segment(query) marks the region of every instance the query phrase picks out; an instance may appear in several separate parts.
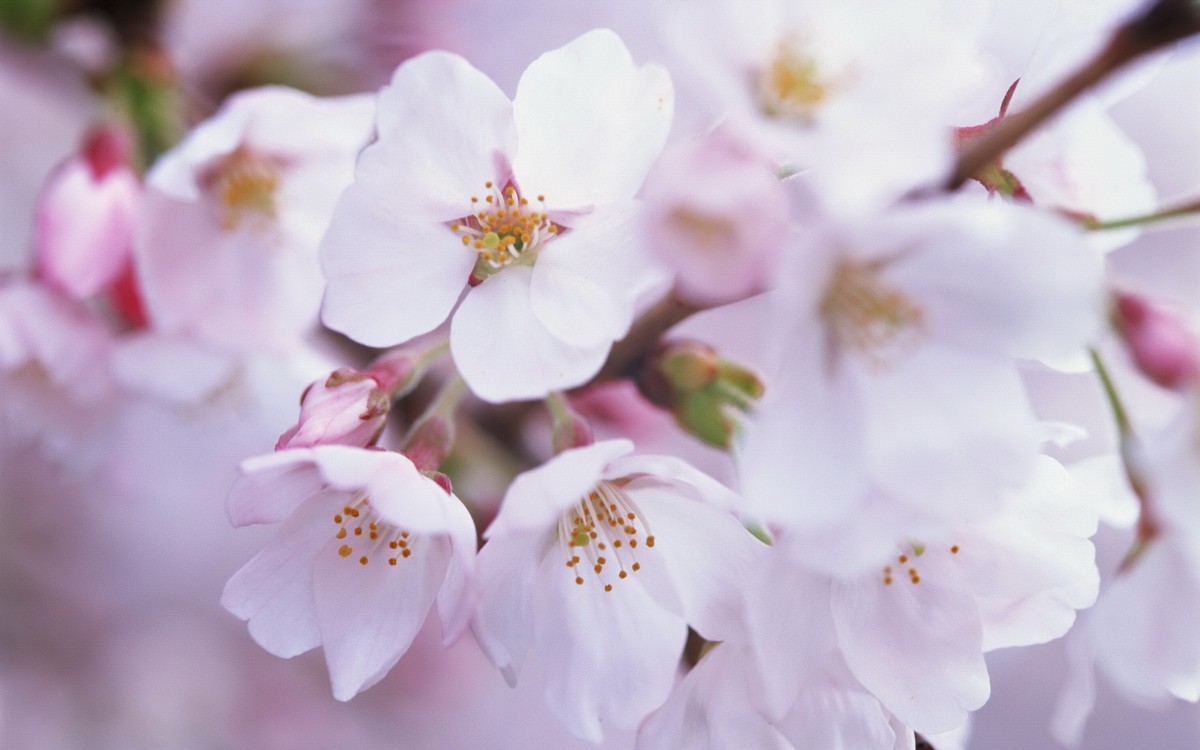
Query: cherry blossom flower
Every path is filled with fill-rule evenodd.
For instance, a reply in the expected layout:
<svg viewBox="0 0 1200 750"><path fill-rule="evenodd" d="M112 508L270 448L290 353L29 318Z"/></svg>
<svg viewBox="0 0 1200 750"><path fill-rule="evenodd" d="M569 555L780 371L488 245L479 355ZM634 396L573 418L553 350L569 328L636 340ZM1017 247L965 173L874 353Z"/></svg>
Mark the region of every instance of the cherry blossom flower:
<svg viewBox="0 0 1200 750"><path fill-rule="evenodd" d="M268 651L285 659L322 644L336 699L346 700L380 680L408 649L436 599L447 643L454 640L466 626L470 605L468 575L474 561L475 537L474 524L460 501L432 479L420 474L408 459L397 453L324 444L310 449L291 449L243 462L241 476L229 495L229 514L234 524L282 524L273 540L227 582L221 604L248 623L251 636Z"/></svg>
<svg viewBox="0 0 1200 750"><path fill-rule="evenodd" d="M767 392L756 417L747 423L739 457L742 487L750 507L766 519L822 537L820 532L852 516L880 492L915 518L963 518L984 513L995 490L1016 489L1027 481L1038 447L1038 431L1013 359L1067 356L1081 351L1102 322L1101 262L1068 223L1035 211L1000 205L934 204L900 209L853 225L820 227L820 219L810 219L808 236L797 242L790 287L778 290L776 320L786 321L786 330L770 331L783 356L766 373Z"/></svg>
<svg viewBox="0 0 1200 750"><path fill-rule="evenodd" d="M793 170L809 168L832 204L861 207L892 198L923 181L937 179L953 155L948 130L949 117L983 72L969 32L951 23L938 3L921 1L901 6L868 2L828 0L798 4L784 0L711 0L682 6L669 19L666 31L678 58L681 93L711 120L741 133Z"/></svg>
<svg viewBox="0 0 1200 750"><path fill-rule="evenodd" d="M136 240L135 255L150 318L159 330L184 333L224 347L251 349L267 346L280 352L292 346L315 325L323 286L315 252L339 194L351 180L355 155L370 137L371 96L320 99L286 88L265 88L243 92L231 98L215 117L197 127L180 145L162 157L148 176L144 211Z"/></svg>
<svg viewBox="0 0 1200 750"><path fill-rule="evenodd" d="M367 345L384 346L404 342L441 324L453 312L450 349L462 375L476 395L491 401L531 398L584 382L598 370L612 343L629 329L637 301L661 282L638 252L636 194L671 125L673 94L667 73L658 65L635 66L623 44L610 30L595 30L531 63L511 100L462 58L443 52L426 53L403 64L380 96L377 142L362 153L354 185L345 192L321 251L327 282L323 322Z"/></svg>
<svg viewBox="0 0 1200 750"><path fill-rule="evenodd" d="M631 728L668 697L689 624L708 639L720 639L740 630L738 588L751 562L764 549L725 509L733 499L732 492L675 458L630 456L632 445L628 440L614 440L565 451L546 464L520 475L511 485L479 557L480 605L473 627L480 644L513 685L531 647L547 667L545 700L573 734L599 742L607 724Z"/></svg>
<svg viewBox="0 0 1200 750"><path fill-rule="evenodd" d="M747 145L717 133L670 149L646 181L647 210L646 229L648 247L675 275L675 293L692 304L707 306L732 302L768 289L774 276L788 236L789 204L785 189L775 175L773 163Z"/></svg>
<svg viewBox="0 0 1200 750"><path fill-rule="evenodd" d="M999 500L997 512L983 519L947 525L942 531L921 536L899 525L891 554L865 574L850 566L843 575L818 573L794 564L793 544L808 544L781 534L765 568L750 580L747 593L750 640L763 680L766 707L779 713L826 663L830 653L839 652L851 674L905 725L926 734L953 730L989 698L989 681L983 653L999 648L1045 642L1063 635L1074 622L1076 611L1095 602L1099 579L1090 536L1096 531L1097 513L1066 470L1051 458L1040 458L1030 485Z"/></svg>
<svg viewBox="0 0 1200 750"><path fill-rule="evenodd" d="M819 747L825 750L902 750L912 747L912 733L882 707L879 701L854 680L845 667L834 662L795 697L780 715L773 715L756 703L754 697L760 690L753 657L745 647L727 643L714 647L675 689L666 704L644 722L639 731L637 750L654 750L683 747L710 750L735 747L769 748L773 750L800 750Z"/></svg>

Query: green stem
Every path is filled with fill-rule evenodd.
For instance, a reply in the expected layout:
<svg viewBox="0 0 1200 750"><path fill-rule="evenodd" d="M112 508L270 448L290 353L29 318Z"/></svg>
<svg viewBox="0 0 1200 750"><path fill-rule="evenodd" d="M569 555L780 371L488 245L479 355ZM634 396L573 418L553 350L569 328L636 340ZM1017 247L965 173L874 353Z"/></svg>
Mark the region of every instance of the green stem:
<svg viewBox="0 0 1200 750"><path fill-rule="evenodd" d="M1134 565L1158 534L1159 528L1153 512L1150 493L1137 461L1137 440L1126 408L1117 390L1110 373L1097 349L1091 348L1089 352L1112 410L1118 430L1120 453L1127 479L1138 501L1140 510L1135 540L1118 566L1118 572L1126 572Z"/></svg>
<svg viewBox="0 0 1200 750"><path fill-rule="evenodd" d="M1121 229L1155 223L1173 218L1195 214L1200 214L1200 199L1185 204L1146 214L1107 221L1085 221L1084 225L1086 229L1093 231L1103 231Z"/></svg>
<svg viewBox="0 0 1200 750"><path fill-rule="evenodd" d="M1093 347L1089 349L1090 356L1105 393L1118 428L1121 443L1133 438L1132 425L1125 407L1109 371L1097 349Z"/></svg>
<svg viewBox="0 0 1200 750"><path fill-rule="evenodd" d="M552 445L554 453L557 454L569 449L590 445L593 440L591 429L586 420L575 411L561 392L553 391L544 399L552 419Z"/></svg>

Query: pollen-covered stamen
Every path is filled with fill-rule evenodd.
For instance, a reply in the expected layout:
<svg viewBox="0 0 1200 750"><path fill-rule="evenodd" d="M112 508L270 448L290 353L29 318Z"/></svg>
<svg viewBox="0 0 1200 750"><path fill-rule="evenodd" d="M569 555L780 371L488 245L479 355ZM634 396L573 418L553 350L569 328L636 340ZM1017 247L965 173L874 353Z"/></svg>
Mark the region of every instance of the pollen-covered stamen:
<svg viewBox="0 0 1200 750"><path fill-rule="evenodd" d="M477 196L471 196L471 213L451 224L451 230L458 234L463 246L475 251L480 256L472 277L481 281L492 273L521 260L532 260L540 246L549 238L561 231L561 227L549 219L544 196L538 195L534 204L510 183L502 188L490 181L484 184L486 191L482 200Z"/></svg>
<svg viewBox="0 0 1200 750"><path fill-rule="evenodd" d="M842 259L837 265L820 303L819 312L835 344L864 354L872 364L883 366L918 343L923 335L924 310L901 290L886 283L881 277L882 263Z"/></svg>
<svg viewBox="0 0 1200 750"><path fill-rule="evenodd" d="M337 551L340 557L352 560L363 566L384 560L388 566L395 566L412 555L415 540L409 532L398 528L385 521L373 510L367 497L361 494L353 497L332 519L339 528L334 537L342 542Z"/></svg>
<svg viewBox="0 0 1200 750"><path fill-rule="evenodd" d="M276 199L284 166L283 160L273 155L259 153L242 146L219 159L200 176L200 183L213 199L221 226L226 231L236 230L246 221L252 218L261 223L275 220L277 216Z"/></svg>
<svg viewBox="0 0 1200 750"><path fill-rule="evenodd" d="M780 40L772 57L757 74L757 85L759 102L764 113L772 117L807 123L815 119L821 105L828 99L833 83L832 79L823 74L817 60L808 49L802 37L792 33Z"/></svg>
<svg viewBox="0 0 1200 750"><path fill-rule="evenodd" d="M912 542L902 548L895 559L895 565L888 565L883 568L883 584L891 586L894 581L894 576L899 574L906 576L912 586L920 583L922 579L917 563L918 559L928 552L928 548L923 544ZM946 548L949 554L956 555L960 552L960 545L952 544Z"/></svg>
<svg viewBox="0 0 1200 750"><path fill-rule="evenodd" d="M641 563L638 559L639 549L654 548L655 540L639 508L617 482L603 480L574 506L560 517L558 535L564 554L566 566L573 571L576 584L583 585L586 577L594 577L607 592L612 590L614 580L624 580L641 569ZM618 569L614 578L611 570L614 565Z"/></svg>

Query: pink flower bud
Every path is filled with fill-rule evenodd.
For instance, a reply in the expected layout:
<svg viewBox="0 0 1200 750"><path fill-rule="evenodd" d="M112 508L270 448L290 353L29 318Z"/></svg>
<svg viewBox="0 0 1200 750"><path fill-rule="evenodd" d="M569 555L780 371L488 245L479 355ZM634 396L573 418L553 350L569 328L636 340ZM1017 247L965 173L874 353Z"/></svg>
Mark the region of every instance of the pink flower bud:
<svg viewBox="0 0 1200 750"><path fill-rule="evenodd" d="M1114 309L1115 323L1139 371L1148 378L1164 388L1179 389L1194 381L1200 372L1200 348L1192 331L1178 314L1144 297L1126 292L1116 292Z"/></svg>
<svg viewBox="0 0 1200 750"><path fill-rule="evenodd" d="M725 135L716 134L678 146L663 156L646 184L648 242L660 261L675 273L678 295L692 303L711 307L745 298L768 287L787 236L789 207L783 188L770 162Z"/></svg>
<svg viewBox="0 0 1200 750"><path fill-rule="evenodd" d="M36 210L35 243L38 272L48 284L76 299L89 298L115 281L129 268L131 243L141 191L139 179L129 165L131 147L126 133L112 126L100 126L88 135L80 153L68 159L51 175L39 198Z"/></svg>
<svg viewBox="0 0 1200 750"><path fill-rule="evenodd" d="M317 381L310 385L302 397L299 422L280 436L275 449L302 448L333 444L367 447L374 443L384 427L390 406L390 399L373 378L345 367L333 372L324 382Z"/></svg>

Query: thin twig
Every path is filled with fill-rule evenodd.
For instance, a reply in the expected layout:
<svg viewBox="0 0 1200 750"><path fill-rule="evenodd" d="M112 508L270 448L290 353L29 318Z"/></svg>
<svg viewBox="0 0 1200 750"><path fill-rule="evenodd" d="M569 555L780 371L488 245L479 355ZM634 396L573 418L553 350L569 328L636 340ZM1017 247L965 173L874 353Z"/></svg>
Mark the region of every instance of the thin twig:
<svg viewBox="0 0 1200 750"><path fill-rule="evenodd" d="M1004 117L996 127L964 148L943 186L946 191L956 190L1057 113L1081 94L1097 85L1134 60L1177 41L1200 32L1200 0L1159 0L1119 28L1099 53L1056 87L1043 95L1023 111Z"/></svg>

